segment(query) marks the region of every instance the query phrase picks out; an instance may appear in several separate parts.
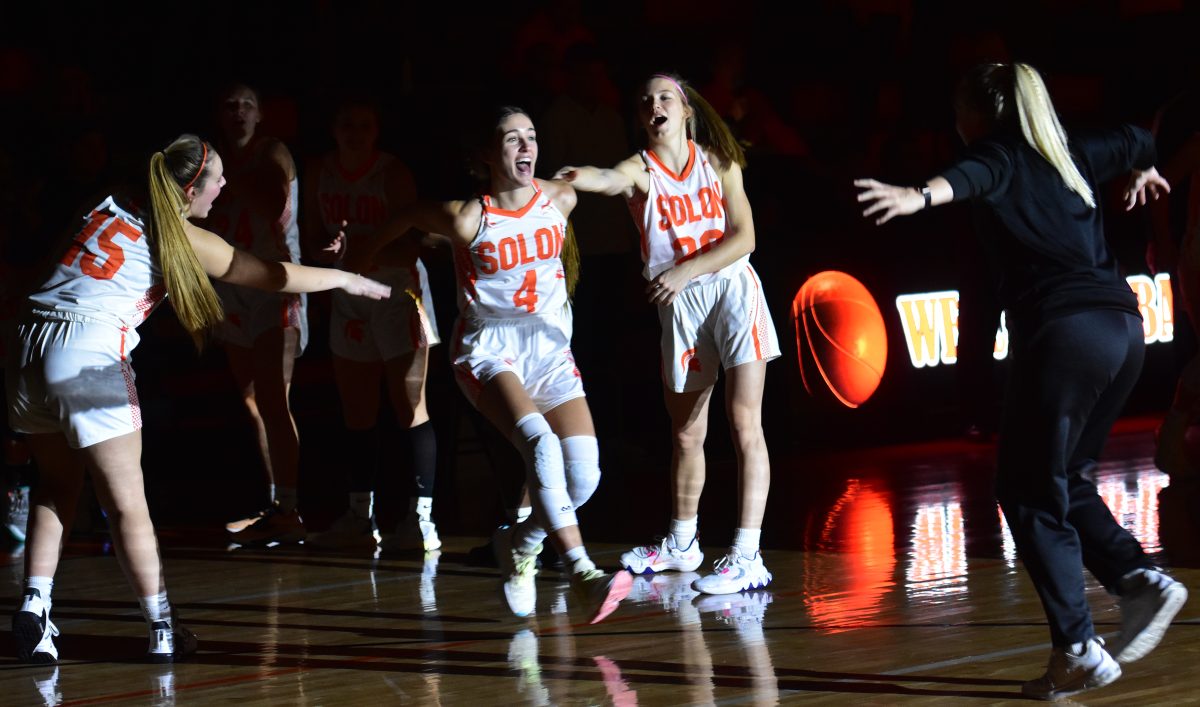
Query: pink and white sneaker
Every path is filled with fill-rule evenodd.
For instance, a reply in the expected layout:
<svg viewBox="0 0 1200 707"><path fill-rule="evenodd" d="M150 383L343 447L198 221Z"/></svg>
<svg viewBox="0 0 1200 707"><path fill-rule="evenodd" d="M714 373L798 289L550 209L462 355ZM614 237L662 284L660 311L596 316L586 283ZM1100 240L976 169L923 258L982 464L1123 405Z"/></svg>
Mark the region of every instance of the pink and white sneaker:
<svg viewBox="0 0 1200 707"><path fill-rule="evenodd" d="M696 591L706 594L731 594L766 587L773 579L772 575L766 568L760 551L749 557L741 554L736 547L732 547L727 555L722 557L714 563L713 573L696 580L692 586Z"/></svg>
<svg viewBox="0 0 1200 707"><path fill-rule="evenodd" d="M702 564L704 557L699 545L697 534L686 548L678 548L670 534L658 543L635 548L622 554L620 560L622 565L634 574L655 573L670 570L685 572L693 572Z"/></svg>

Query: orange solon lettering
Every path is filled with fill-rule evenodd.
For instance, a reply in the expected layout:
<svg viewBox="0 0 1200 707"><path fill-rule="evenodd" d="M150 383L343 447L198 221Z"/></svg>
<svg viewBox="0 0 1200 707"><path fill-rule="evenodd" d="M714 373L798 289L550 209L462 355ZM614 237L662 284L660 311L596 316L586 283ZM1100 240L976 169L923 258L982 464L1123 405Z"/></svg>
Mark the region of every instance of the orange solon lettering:
<svg viewBox="0 0 1200 707"><path fill-rule="evenodd" d="M536 231L534 235L536 246L537 258L541 260L546 260L554 257L554 235L550 229L542 228Z"/></svg>
<svg viewBox="0 0 1200 707"><path fill-rule="evenodd" d="M707 187L702 187L698 193L702 214L708 218L720 218L722 215L720 204L720 200L715 196L712 190Z"/></svg>
<svg viewBox="0 0 1200 707"><path fill-rule="evenodd" d="M683 198L678 196L670 196L669 199L671 220L676 226L681 225L686 222L688 209Z"/></svg>
<svg viewBox="0 0 1200 707"><path fill-rule="evenodd" d="M523 234L519 234L516 240L519 256L519 264L526 265L534 262L535 258L527 253L527 241Z"/></svg>
<svg viewBox="0 0 1200 707"><path fill-rule="evenodd" d="M499 262L493 254L497 250L494 243L485 241L479 245L477 252L481 265L480 270L485 274L495 274L499 268Z"/></svg>
<svg viewBox="0 0 1200 707"><path fill-rule="evenodd" d="M663 218L658 223L659 230L666 231L670 226L670 214L667 205L667 197L660 194L656 200L656 208Z"/></svg>
<svg viewBox="0 0 1200 707"><path fill-rule="evenodd" d="M499 242L499 251L500 269L509 270L516 266L518 257L516 243L512 237L506 237Z"/></svg>

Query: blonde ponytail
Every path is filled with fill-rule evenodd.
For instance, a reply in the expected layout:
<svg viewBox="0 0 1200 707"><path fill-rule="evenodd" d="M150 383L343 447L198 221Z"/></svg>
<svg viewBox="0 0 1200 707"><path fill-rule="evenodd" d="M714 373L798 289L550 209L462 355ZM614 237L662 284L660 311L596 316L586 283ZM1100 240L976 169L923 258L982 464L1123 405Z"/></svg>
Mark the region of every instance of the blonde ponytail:
<svg viewBox="0 0 1200 707"><path fill-rule="evenodd" d="M1068 151L1066 134L1057 116L1043 81L1035 69L1026 64L1014 63L1014 83L1015 105L1021 130L1027 142L1033 147L1058 171L1068 188L1076 193L1092 208L1096 208L1096 202L1091 188L1083 177Z"/></svg>
<svg viewBox="0 0 1200 707"><path fill-rule="evenodd" d="M195 136L183 135L165 150L151 156L148 182L151 213L151 239L171 303L181 323L191 336L198 349L202 348L207 330L219 323L224 316L221 304L187 237L184 227L186 204L180 180L202 183L204 179L204 165L198 156L203 145ZM168 165L169 159L175 168Z"/></svg>

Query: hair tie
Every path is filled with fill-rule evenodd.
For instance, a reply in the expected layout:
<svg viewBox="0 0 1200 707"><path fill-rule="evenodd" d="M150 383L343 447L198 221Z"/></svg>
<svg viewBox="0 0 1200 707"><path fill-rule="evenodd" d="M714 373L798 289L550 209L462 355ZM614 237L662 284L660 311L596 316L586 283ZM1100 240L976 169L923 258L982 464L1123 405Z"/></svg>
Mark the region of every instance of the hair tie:
<svg viewBox="0 0 1200 707"><path fill-rule="evenodd" d="M190 181L183 187L183 191L186 192L188 188L192 187L195 182L200 176L204 170L207 158L207 144L202 140L202 160L199 169Z"/></svg>
<svg viewBox="0 0 1200 707"><path fill-rule="evenodd" d="M651 78L659 78L667 80L676 88L685 104L690 105L686 92L677 80L666 74L654 74Z"/></svg>

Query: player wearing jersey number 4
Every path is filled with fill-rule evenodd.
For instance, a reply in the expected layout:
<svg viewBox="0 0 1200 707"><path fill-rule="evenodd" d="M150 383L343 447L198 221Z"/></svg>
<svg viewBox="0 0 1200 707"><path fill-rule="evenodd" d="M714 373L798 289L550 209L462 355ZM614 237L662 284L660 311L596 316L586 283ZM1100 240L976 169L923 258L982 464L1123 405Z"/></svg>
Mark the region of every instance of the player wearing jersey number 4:
<svg viewBox="0 0 1200 707"><path fill-rule="evenodd" d="M673 443L672 474L673 506L670 530L662 540L624 553L622 563L633 572L693 571L704 561L698 538L698 507L705 480L704 440L706 436L709 400L720 368L726 370L728 416L739 459L739 519L732 546L714 565L714 572L695 581L695 590L711 594L731 593L766 586L771 580L758 546L770 479L769 462L760 420L767 361L779 357L779 345L758 277L748 260L756 242L751 210L742 184L743 152L725 124L701 96L676 76L655 75L642 87L639 116L647 137L647 148L610 169L567 166L556 174L579 190L625 196L640 233L648 297L657 306L662 327L661 353L665 400L672 423Z"/></svg>
<svg viewBox="0 0 1200 707"><path fill-rule="evenodd" d="M458 282L460 310L451 355L459 386L480 412L510 438L525 460L534 518L497 532L494 546L504 578L503 591L512 612L520 617L534 612L536 601L536 557L547 537L564 559L576 594L585 602L591 623L609 615L627 594L633 578L623 570L611 576L597 569L584 548L575 510L589 499L600 480L599 450L580 375L570 350L571 316L561 254L567 231L567 219L577 200L574 189L560 181L540 182L533 178L537 155L536 131L528 115L518 108L503 108L487 126L487 141L480 157L489 172L486 193L472 200L416 204L379 233L379 245L413 227L447 236L453 243Z"/></svg>

